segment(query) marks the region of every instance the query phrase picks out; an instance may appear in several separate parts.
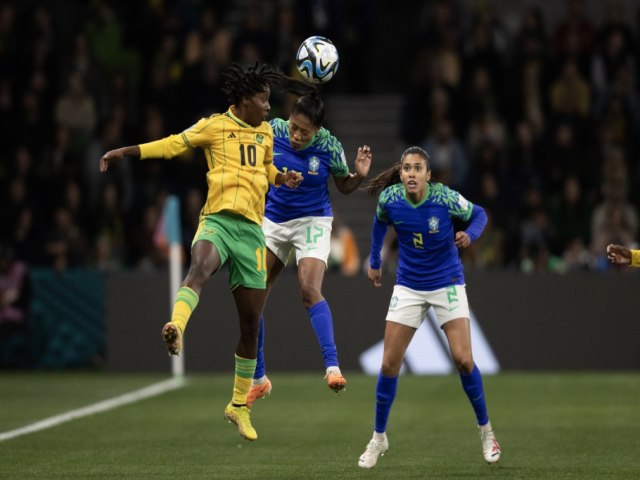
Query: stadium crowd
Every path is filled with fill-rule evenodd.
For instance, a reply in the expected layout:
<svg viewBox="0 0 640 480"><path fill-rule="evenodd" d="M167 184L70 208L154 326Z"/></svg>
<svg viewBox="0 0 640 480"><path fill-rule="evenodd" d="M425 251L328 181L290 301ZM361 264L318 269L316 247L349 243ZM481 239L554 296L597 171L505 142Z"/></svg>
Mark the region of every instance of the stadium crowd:
<svg viewBox="0 0 640 480"><path fill-rule="evenodd" d="M161 138L227 106L220 90L220 72L233 61L252 63L259 58L291 73L297 45L310 32L330 36L341 50L341 78L331 88L348 93L369 93L372 84L362 81L376 65L367 65L361 52L377 18L384 16L382 2L351 1L209 2L202 0L151 0L140 2L95 0L91 2L0 1L0 226L0 243L11 248L14 257L29 265L63 269L85 266L106 270L163 268L168 251L161 231L163 202L170 193L181 197L185 251L190 244L206 189L202 181L206 167L199 152L175 161L120 162L109 175L99 175L98 160L102 153L120 145ZM467 195L487 210L490 220L485 233L464 259L469 268L507 268L530 271L608 270L605 247L612 242L635 246L638 240L640 113L638 62L640 58L640 11L626 11L616 1L608 2L604 18L594 18L581 0L567 0L565 17L550 25L541 9L524 5L517 26L509 25L488 2L441 0L419 3L422 13L413 17L412 61L400 75L408 80L403 111L398 137L406 145L421 145L430 153L434 177ZM272 114L286 111L286 99L274 97Z"/></svg>

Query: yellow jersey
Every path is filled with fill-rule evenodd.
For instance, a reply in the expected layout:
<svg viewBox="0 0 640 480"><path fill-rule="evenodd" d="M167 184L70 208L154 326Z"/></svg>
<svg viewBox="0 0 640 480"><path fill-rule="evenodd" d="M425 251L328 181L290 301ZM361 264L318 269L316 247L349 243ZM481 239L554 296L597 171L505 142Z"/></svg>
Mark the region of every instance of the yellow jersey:
<svg viewBox="0 0 640 480"><path fill-rule="evenodd" d="M268 122L263 121L259 127L252 127L235 116L230 109L225 113L203 118L180 134L171 135L160 140L139 145L142 159L149 158L171 158L181 154L189 149L199 147L203 149L209 168L207 174L208 192L207 199L200 214L207 215L222 211L233 212L261 225L263 220L265 205L265 197L270 183L275 184L276 176L279 172L273 164L273 131Z"/></svg>

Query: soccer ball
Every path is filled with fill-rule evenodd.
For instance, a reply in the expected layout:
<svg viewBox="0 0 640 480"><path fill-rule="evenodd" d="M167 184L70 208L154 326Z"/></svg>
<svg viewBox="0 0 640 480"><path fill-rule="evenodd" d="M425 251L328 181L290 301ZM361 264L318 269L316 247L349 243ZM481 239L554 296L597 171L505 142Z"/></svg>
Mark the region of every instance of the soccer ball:
<svg viewBox="0 0 640 480"><path fill-rule="evenodd" d="M335 75L338 69L339 63L339 55L337 49L329 39L321 36L312 36L303 41L298 50L296 56L296 66L305 81L316 84L325 83L331 80Z"/></svg>

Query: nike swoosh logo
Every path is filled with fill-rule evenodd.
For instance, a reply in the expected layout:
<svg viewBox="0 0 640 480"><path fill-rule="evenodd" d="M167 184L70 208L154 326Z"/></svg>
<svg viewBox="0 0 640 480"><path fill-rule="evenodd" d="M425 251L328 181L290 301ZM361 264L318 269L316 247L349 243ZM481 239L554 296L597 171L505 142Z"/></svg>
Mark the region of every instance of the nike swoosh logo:
<svg viewBox="0 0 640 480"><path fill-rule="evenodd" d="M274 157L277 156L284 154L281 152L274 152Z"/></svg>
<svg viewBox="0 0 640 480"><path fill-rule="evenodd" d="M448 307L448 311L451 312L459 307L459 304L458 306L450 307Z"/></svg>
<svg viewBox="0 0 640 480"><path fill-rule="evenodd" d="M397 224L401 224L405 222L403 221L395 221L392 223Z"/></svg>

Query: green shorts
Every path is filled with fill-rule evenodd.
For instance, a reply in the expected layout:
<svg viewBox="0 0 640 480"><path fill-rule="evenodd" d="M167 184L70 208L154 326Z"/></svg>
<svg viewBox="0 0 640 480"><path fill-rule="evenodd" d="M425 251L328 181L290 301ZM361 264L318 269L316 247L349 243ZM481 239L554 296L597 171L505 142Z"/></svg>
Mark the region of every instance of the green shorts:
<svg viewBox="0 0 640 480"><path fill-rule="evenodd" d="M267 274L265 237L261 226L241 216L227 212L219 212L201 218L192 243L192 247L196 242L204 240L210 242L217 248L223 266L229 259L229 284L232 291L240 285L249 288L266 289L266 280Z"/></svg>

